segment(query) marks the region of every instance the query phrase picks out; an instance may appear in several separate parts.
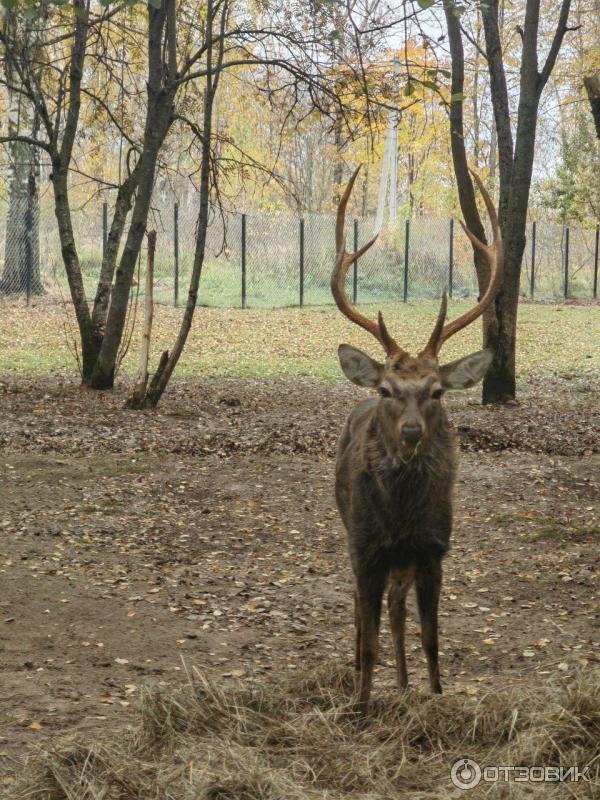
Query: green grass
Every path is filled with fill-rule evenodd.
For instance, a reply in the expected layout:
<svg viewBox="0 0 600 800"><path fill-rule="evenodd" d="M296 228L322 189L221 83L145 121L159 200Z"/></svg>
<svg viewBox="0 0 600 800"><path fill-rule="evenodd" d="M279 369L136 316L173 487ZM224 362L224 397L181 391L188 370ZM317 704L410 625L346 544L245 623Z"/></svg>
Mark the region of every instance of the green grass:
<svg viewBox="0 0 600 800"><path fill-rule="evenodd" d="M515 511L498 513L493 516L493 525L508 528L513 526L521 531L531 541L553 540L555 539L577 541L600 536L600 527L596 525L567 524L563 521L559 521L545 513L534 510L527 511Z"/></svg>
<svg viewBox="0 0 600 800"><path fill-rule="evenodd" d="M288 263L270 253L270 261L260 260L253 256L248 256L246 274L246 304L248 308L280 308L299 305L300 286L299 269L295 261ZM203 265L199 304L210 307L242 308L242 280L239 256L228 259L210 259ZM390 298L401 297L403 292L403 277L396 264L384 263L360 272L357 286L359 303L388 303ZM312 258L304 277L304 301L306 306L331 304L330 277L330 254L326 252L321 259ZM175 292L174 263L163 251L156 254L154 280L154 294L156 302L173 305ZM410 265L408 293L412 299L432 298L438 295L439 281L423 276L420 265ZM101 263L96 252L82 252L82 273L84 286L88 297L94 297L97 287ZM475 274L471 264L465 269L456 269L454 275L454 294L456 298L474 297L477 291ZM179 298L185 298L193 263L192 255L180 254L178 286ZM65 298L70 295L66 276L57 268L52 274L44 276L45 284L54 286ZM136 278L139 282L139 297L143 296L145 289L145 255L143 252ZM347 278L347 290L352 292L352 277ZM442 275L445 268L440 266L438 274Z"/></svg>
<svg viewBox="0 0 600 800"><path fill-rule="evenodd" d="M192 377L210 375L274 378L301 375L330 380L340 378L336 352L339 342L349 342L380 358L381 352L373 338L343 318L334 307L318 307L259 310L198 308L192 330L178 370L179 376ZM600 306L550 305L522 304L519 312L517 368L520 377L539 376L597 374L600 367ZM71 306L55 304L42 300L27 309L21 299L15 302L0 301L0 374L39 375L58 372L76 373L76 364L72 351L77 338L77 330ZM438 301L422 300L406 303L386 304L383 308L388 326L402 345L414 352L426 342L438 310ZM152 350L155 363L162 350L172 346L182 311L168 306L156 306ZM444 350L444 360L450 360L480 348L481 326L477 323L450 340ZM142 309L138 309L138 325L122 369L131 373L136 370ZM448 315L453 317L465 311L471 302L452 301ZM361 310L374 318L377 306L362 306Z"/></svg>

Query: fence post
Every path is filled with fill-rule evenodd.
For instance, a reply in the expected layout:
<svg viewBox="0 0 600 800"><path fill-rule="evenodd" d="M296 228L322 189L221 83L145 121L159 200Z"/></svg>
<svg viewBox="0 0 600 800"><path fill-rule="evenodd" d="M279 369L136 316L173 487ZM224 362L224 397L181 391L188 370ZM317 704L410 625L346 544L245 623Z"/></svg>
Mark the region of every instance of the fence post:
<svg viewBox="0 0 600 800"><path fill-rule="evenodd" d="M595 234L595 243L594 264L593 287L593 299L597 299L598 272L599 256L600 234L600 225L597 224Z"/></svg>
<svg viewBox="0 0 600 800"><path fill-rule="evenodd" d="M33 245L32 241L33 227L33 204L36 190L34 173L30 173L28 180L28 190L27 207L25 221L25 228L26 232L25 245L26 277L26 301L28 306L30 305L32 290L33 266Z"/></svg>
<svg viewBox="0 0 600 800"><path fill-rule="evenodd" d="M242 309L246 309L246 233L246 214L242 214L241 221L241 282L242 304Z"/></svg>
<svg viewBox="0 0 600 800"><path fill-rule="evenodd" d="M353 265L353 303L356 304L357 302L358 278L358 258ZM358 249L358 221L355 217L354 221L353 230L354 235L353 240L353 247L355 253Z"/></svg>
<svg viewBox="0 0 600 800"><path fill-rule="evenodd" d="M407 302L408 294L408 279L409 257L410 226L410 220L407 218L405 225L405 239L404 262L404 277L403 298L404 302Z"/></svg>
<svg viewBox="0 0 600 800"><path fill-rule="evenodd" d="M451 217L449 227L449 257L448 280L448 293L450 298L452 298L453 292L453 278L454 256L454 219Z"/></svg>
<svg viewBox="0 0 600 800"><path fill-rule="evenodd" d="M564 268L564 297L565 301L568 297L569 283L569 247L570 231L568 225L565 228L565 245Z"/></svg>
<svg viewBox="0 0 600 800"><path fill-rule="evenodd" d="M300 227L299 232L300 236L300 240L299 244L300 248L300 260L299 267L300 269L299 302L300 307L303 307L304 303L304 273L305 265L304 261L305 255L304 251L305 249L305 234L304 219L300 218Z"/></svg>
<svg viewBox="0 0 600 800"><path fill-rule="evenodd" d="M531 264L530 287L530 298L534 299L535 283L536 254L536 234L537 224L535 220L532 223L532 231L531 254Z"/></svg>
<svg viewBox="0 0 600 800"><path fill-rule="evenodd" d="M102 240L103 244L103 249L102 254L104 259L106 255L108 234L108 203L104 201L102 209L102 228L103 236Z"/></svg>
<svg viewBox="0 0 600 800"><path fill-rule="evenodd" d="M173 225L174 237L173 241L174 247L174 306L178 307L179 283L179 203L175 201L173 209Z"/></svg>

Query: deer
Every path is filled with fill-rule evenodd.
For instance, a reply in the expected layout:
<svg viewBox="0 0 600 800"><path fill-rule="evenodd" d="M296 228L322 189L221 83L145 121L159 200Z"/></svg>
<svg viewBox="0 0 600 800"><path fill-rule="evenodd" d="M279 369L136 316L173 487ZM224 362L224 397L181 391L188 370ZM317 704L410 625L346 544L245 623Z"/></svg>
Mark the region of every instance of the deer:
<svg viewBox="0 0 600 800"><path fill-rule="evenodd" d="M457 443L442 403L444 392L472 387L483 378L492 361L494 352L487 348L446 364L439 364L439 351L448 339L478 319L493 302L499 290L503 267L502 239L495 206L478 175L472 173L484 201L492 228L492 244L482 242L461 222L474 248L481 252L490 270L487 288L474 307L451 322L447 322L447 295L444 291L438 316L425 348L414 356L400 346L388 331L380 311L376 322L363 315L350 302L344 289L348 268L374 244L377 235L355 252L346 252L344 230L346 209L360 166L353 174L339 202L336 221L336 261L331 277L331 290L339 310L348 319L374 336L386 355L382 364L352 345L341 343L337 352L343 374L354 384L376 390L376 395L364 399L349 415L338 445L335 478L336 503L347 534L348 548L355 581L354 599L356 640L355 667L358 674L358 708L368 709L378 651L382 605L385 589L395 654L398 687L402 691L409 689L405 647L406 597L414 583L421 628L421 642L427 662L431 692L442 693L438 653L438 611L442 581L442 562L449 549L452 525L452 497L457 465Z"/></svg>

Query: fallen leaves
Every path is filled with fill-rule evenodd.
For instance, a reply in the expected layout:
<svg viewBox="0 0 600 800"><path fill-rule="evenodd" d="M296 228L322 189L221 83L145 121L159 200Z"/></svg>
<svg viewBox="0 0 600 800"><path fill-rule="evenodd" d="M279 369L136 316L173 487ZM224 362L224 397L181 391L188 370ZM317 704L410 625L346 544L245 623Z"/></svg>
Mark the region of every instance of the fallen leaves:
<svg viewBox="0 0 600 800"><path fill-rule="evenodd" d="M178 366L178 376L192 378L207 374L231 377L289 378L301 374L314 378L338 379L340 374L335 351L338 343L352 337L352 342L370 352L374 347L372 337L346 322L333 305L323 307L271 309L234 309L200 308L195 316L188 342ZM561 372L573 379L582 374L592 375L600 364L597 348L592 347L600 313L595 305L561 305L521 303L519 309L519 343L517 361L521 377L544 377L551 384ZM65 322L70 330L77 329L72 306L44 301L30 306L0 301L0 340L4 343L0 353L0 374L24 374L35 375L61 372L72 376L75 366L64 332ZM436 299L386 304L386 320L391 330L402 331L402 345L413 351L427 340L440 306ZM155 355L172 345L180 321L180 311L165 305L156 305L153 334ZM480 347L480 328L473 326L466 329L458 340L451 340L444 349L448 361ZM235 390L224 386L214 403L234 412L241 399ZM449 319L458 316L470 305L470 301L454 300L449 301ZM137 352L132 347L123 363L124 372L137 368ZM373 317L377 316L378 306L364 306L364 312ZM135 331L134 342L141 333Z"/></svg>
<svg viewBox="0 0 600 800"><path fill-rule="evenodd" d="M100 727L109 715L130 713L143 681L179 681L189 665L199 664L230 680L256 681L269 674L332 658L350 664L353 647L351 581L343 531L332 497L333 453L345 413L362 394L347 385L324 384L303 378L288 382L206 380L201 384L175 383L158 414L138 415L122 411L119 393L90 399L75 386L58 381L10 383L20 391L0 390L6 413L0 419L5 473L0 508L3 636L9 647L3 679L9 676L15 691L33 692L37 700L18 732L24 737L33 719L56 732L86 716ZM575 395L531 383L520 406L497 412L452 400L451 418L494 435L500 449L468 436L463 445L477 452L463 454L457 489L453 548L446 562L441 615L442 666L449 690L482 695L493 681L538 680L595 663L594 615L597 602L597 481L592 458L567 454L597 447L589 405L590 389ZM416 610L410 597L407 645L412 683L426 682ZM375 691L392 691L395 665L386 621ZM564 439L550 431L558 414L574 423ZM48 703L64 700L49 725ZM219 404L218 397L236 394L239 405ZM562 395L569 408L556 404Z"/></svg>

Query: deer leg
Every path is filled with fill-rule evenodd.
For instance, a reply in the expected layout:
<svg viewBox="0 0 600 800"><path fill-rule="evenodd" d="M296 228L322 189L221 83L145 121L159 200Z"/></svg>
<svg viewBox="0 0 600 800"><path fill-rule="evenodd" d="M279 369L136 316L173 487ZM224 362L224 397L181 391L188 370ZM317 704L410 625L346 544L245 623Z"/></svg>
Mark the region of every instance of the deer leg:
<svg viewBox="0 0 600 800"><path fill-rule="evenodd" d="M408 688L408 678L406 662L405 643L406 599L407 594L414 580L414 570L407 570L392 574L392 584L388 593L388 607L390 622L394 645L396 662L398 686L403 691Z"/></svg>
<svg viewBox="0 0 600 800"><path fill-rule="evenodd" d="M382 601L384 589L384 582L382 578L374 583L372 579L368 581L358 581L358 596L360 631L360 676L359 703L362 711L366 709L370 696L374 669L378 655L378 643Z"/></svg>
<svg viewBox="0 0 600 800"><path fill-rule="evenodd" d="M354 609L355 631L356 636L355 641L355 670L360 673L361 667L360 653L361 651L361 626L360 609L358 595L358 590L355 590L354 595Z"/></svg>
<svg viewBox="0 0 600 800"><path fill-rule="evenodd" d="M418 568L416 578L416 587L417 601L421 624L421 641L427 660L431 688L434 693L441 693L442 689L440 681L438 654L438 608L442 575L440 562L428 562Z"/></svg>

